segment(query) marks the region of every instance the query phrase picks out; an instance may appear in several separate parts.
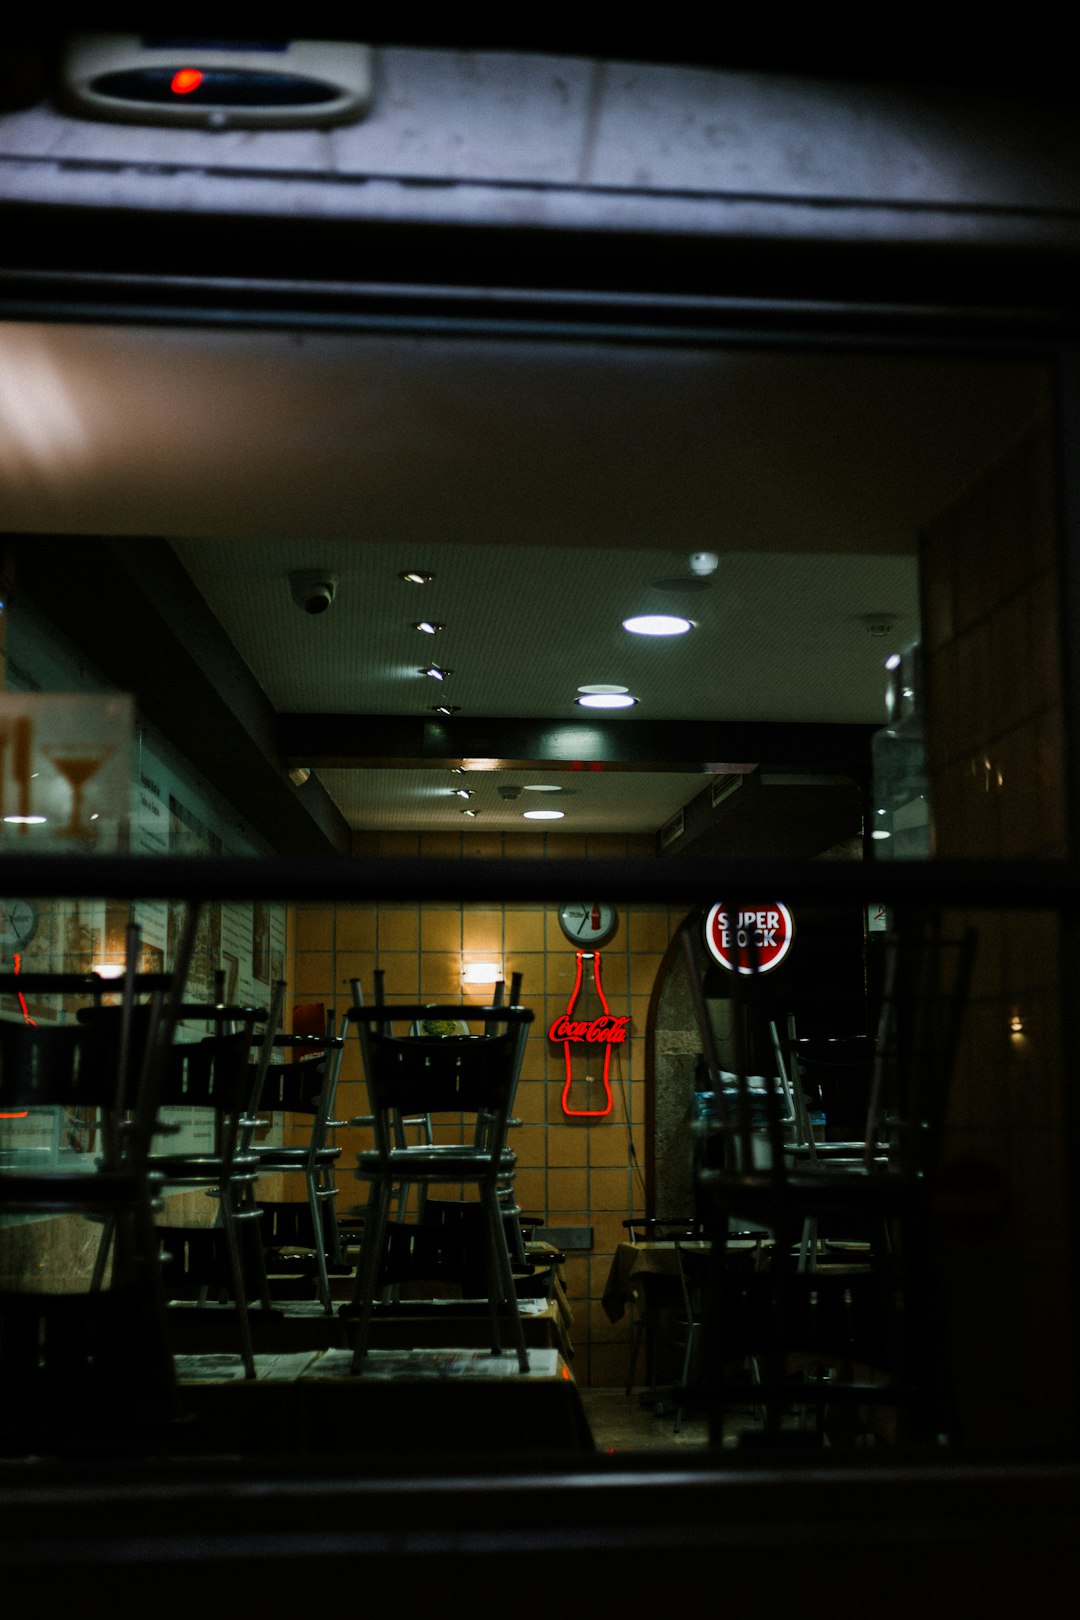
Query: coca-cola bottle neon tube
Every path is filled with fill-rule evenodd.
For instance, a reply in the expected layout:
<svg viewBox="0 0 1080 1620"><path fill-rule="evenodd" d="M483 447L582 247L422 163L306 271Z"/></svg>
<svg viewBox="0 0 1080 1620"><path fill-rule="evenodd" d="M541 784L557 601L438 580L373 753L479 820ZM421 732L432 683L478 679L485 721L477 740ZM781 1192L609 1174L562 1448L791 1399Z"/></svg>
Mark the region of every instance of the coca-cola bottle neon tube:
<svg viewBox="0 0 1080 1620"><path fill-rule="evenodd" d="M609 1077L612 1047L625 1041L630 1017L612 1017L602 985L599 952L577 951L576 956L576 978L565 1013L555 1020L549 1030L549 1038L562 1044L564 1049L565 1079L561 1100L563 1113L570 1117L604 1117L612 1111L613 1101ZM604 1046L602 1081L604 1088L604 1106L597 1108L575 1108L570 1105L570 1093L574 1080L572 1071L571 1048L579 1044ZM588 1020L572 1020L572 1014L582 987L585 957L592 958L594 984L603 1012L601 1016Z"/></svg>

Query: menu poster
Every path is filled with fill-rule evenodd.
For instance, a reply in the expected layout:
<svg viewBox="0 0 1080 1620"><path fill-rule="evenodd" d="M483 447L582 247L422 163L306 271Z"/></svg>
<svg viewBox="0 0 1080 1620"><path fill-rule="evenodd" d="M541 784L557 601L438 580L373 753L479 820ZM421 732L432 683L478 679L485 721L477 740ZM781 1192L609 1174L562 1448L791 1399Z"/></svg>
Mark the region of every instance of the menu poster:
<svg viewBox="0 0 1080 1620"><path fill-rule="evenodd" d="M197 1002L213 1002L216 994L216 977L221 957L221 907L217 902L202 906L197 924L185 992L186 999ZM169 903L166 960L169 965L175 962L187 910L182 903Z"/></svg>
<svg viewBox="0 0 1080 1620"><path fill-rule="evenodd" d="M251 946L252 936L251 905L238 903L227 903L221 907L221 965L226 975L225 991L227 1000L234 1003L262 1005L265 1001L265 988L257 989L254 983Z"/></svg>

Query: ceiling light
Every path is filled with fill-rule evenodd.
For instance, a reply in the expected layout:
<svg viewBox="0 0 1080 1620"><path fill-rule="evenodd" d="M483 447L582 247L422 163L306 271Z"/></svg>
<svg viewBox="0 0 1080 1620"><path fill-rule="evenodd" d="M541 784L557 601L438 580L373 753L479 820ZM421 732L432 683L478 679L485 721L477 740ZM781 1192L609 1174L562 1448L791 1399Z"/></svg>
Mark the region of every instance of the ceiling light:
<svg viewBox="0 0 1080 1620"><path fill-rule="evenodd" d="M435 635L445 627L444 623L428 621L425 620L414 623L413 628L421 632L431 635Z"/></svg>
<svg viewBox="0 0 1080 1620"><path fill-rule="evenodd" d="M691 621L681 616L658 614L652 614L628 618L622 622L623 628L632 634L661 637L685 634L694 627Z"/></svg>
<svg viewBox="0 0 1080 1620"><path fill-rule="evenodd" d="M584 694L620 694L628 692L628 687L612 684L601 683L580 685L577 689L578 692Z"/></svg>
<svg viewBox="0 0 1080 1620"><path fill-rule="evenodd" d="M448 678L454 671L441 667L436 664L432 664L426 667L422 667L419 672L424 675L437 680L442 681Z"/></svg>
<svg viewBox="0 0 1080 1620"><path fill-rule="evenodd" d="M564 812L557 810L530 810L523 812L523 819L545 820L564 819Z"/></svg>
<svg viewBox="0 0 1080 1620"><path fill-rule="evenodd" d="M717 554L705 551L691 553L689 560L689 565L692 573L696 576L702 577L710 575L717 569L719 560Z"/></svg>
<svg viewBox="0 0 1080 1620"><path fill-rule="evenodd" d="M401 574L402 580L418 585L424 585L430 582L434 579L435 575L431 572L420 570L411 570Z"/></svg>
<svg viewBox="0 0 1080 1620"><path fill-rule="evenodd" d="M474 796L474 790L466 787L462 787L451 790L454 796L468 800Z"/></svg>
<svg viewBox="0 0 1080 1620"><path fill-rule="evenodd" d="M302 767L298 767L288 770L289 777L295 786L303 786L310 779L311 773L310 768Z"/></svg>
<svg viewBox="0 0 1080 1620"><path fill-rule="evenodd" d="M3 821L10 824L31 825L39 825L45 823L47 819L44 815L29 815L13 814L3 816Z"/></svg>
<svg viewBox="0 0 1080 1620"><path fill-rule="evenodd" d="M579 706L598 709L619 709L634 706L638 700L628 693L606 692L608 693L589 693L578 697L575 701Z"/></svg>
<svg viewBox="0 0 1080 1620"><path fill-rule="evenodd" d="M890 832L882 829L876 829L871 832L871 839L879 841L888 840L891 836Z"/></svg>
<svg viewBox="0 0 1080 1620"><path fill-rule="evenodd" d="M543 793L562 793L564 790L561 786L549 784L529 784L524 786L523 791Z"/></svg>
<svg viewBox="0 0 1080 1620"><path fill-rule="evenodd" d="M474 809L467 808L462 811L462 814L471 818L474 818L480 813Z"/></svg>
<svg viewBox="0 0 1080 1620"><path fill-rule="evenodd" d="M460 706L449 704L432 705L432 712L438 713L442 715L451 715L460 711Z"/></svg>

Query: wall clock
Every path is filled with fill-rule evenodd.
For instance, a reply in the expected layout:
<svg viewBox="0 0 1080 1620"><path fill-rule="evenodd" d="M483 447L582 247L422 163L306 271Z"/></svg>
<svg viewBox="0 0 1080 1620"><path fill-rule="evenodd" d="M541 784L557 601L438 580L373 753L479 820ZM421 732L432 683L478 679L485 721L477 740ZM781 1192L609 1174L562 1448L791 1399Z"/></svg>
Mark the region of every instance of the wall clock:
<svg viewBox="0 0 1080 1620"><path fill-rule="evenodd" d="M565 902L559 909L559 923L564 935L576 945L600 947L609 941L617 928L618 915L614 906L604 902Z"/></svg>
<svg viewBox="0 0 1080 1620"><path fill-rule="evenodd" d="M25 950L37 930L38 916L36 907L27 899L0 900L0 955L9 955Z"/></svg>

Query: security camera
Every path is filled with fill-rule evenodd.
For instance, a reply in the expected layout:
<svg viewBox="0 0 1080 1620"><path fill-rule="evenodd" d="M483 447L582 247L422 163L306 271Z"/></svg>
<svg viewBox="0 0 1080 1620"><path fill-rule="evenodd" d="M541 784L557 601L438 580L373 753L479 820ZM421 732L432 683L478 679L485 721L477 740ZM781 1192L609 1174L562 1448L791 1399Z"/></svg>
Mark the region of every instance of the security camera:
<svg viewBox="0 0 1080 1620"><path fill-rule="evenodd" d="M520 786L512 785L503 785L498 788L499 796L505 800L514 800L519 797L522 790Z"/></svg>
<svg viewBox="0 0 1080 1620"><path fill-rule="evenodd" d="M718 566L718 559L717 554L703 551L690 554L689 565L692 573L699 577L704 577L712 574Z"/></svg>
<svg viewBox="0 0 1080 1620"><path fill-rule="evenodd" d="M324 570L303 570L290 573L289 580L293 599L297 606L310 614L324 613L334 601L337 588L337 576Z"/></svg>

